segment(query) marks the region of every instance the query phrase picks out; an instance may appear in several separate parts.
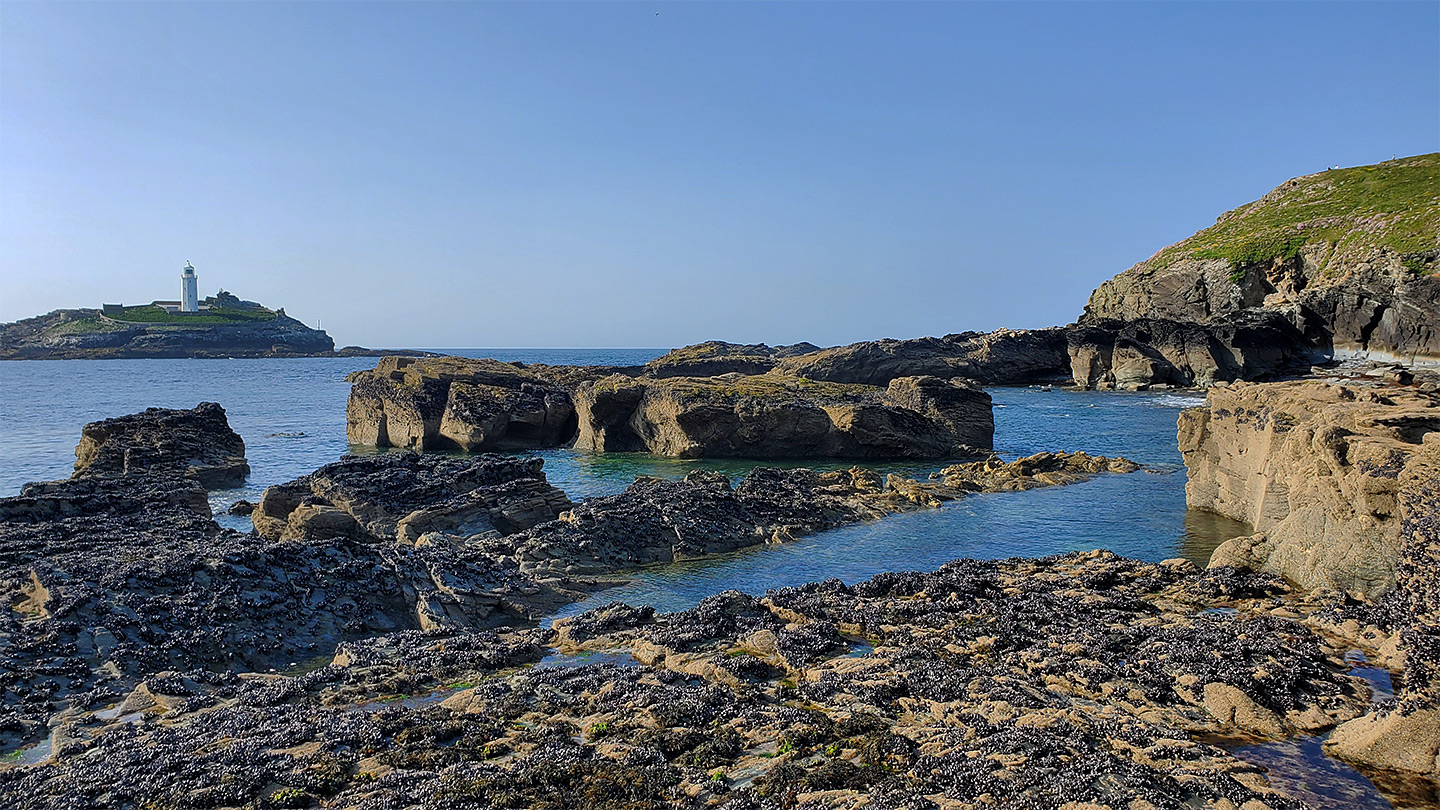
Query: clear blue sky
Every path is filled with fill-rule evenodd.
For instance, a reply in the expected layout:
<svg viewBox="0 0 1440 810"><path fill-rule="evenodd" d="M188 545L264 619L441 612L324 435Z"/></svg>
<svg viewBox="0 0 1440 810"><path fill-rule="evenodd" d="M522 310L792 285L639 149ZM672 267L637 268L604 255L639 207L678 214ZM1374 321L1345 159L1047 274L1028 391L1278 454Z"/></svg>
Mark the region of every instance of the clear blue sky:
<svg viewBox="0 0 1440 810"><path fill-rule="evenodd" d="M0 3L0 322L60 308L177 297L180 266L193 260L205 294L222 287L323 325L339 342L387 346L669 346L709 339L823 343L1071 322L1097 283L1294 175L1440 149L1440 3L1008 3L164 4Z"/></svg>

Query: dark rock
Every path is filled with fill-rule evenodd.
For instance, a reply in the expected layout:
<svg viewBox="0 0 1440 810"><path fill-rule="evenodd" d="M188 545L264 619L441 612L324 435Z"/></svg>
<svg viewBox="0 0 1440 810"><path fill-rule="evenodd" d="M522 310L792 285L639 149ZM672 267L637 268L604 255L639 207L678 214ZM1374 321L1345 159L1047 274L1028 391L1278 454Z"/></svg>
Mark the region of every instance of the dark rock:
<svg viewBox="0 0 1440 810"><path fill-rule="evenodd" d="M216 403L202 403L190 410L151 408L139 413L95 422L83 426L81 440L76 449L75 477L150 474L181 476L193 479L210 490L240 486L249 472L243 439L230 428L224 409Z"/></svg>

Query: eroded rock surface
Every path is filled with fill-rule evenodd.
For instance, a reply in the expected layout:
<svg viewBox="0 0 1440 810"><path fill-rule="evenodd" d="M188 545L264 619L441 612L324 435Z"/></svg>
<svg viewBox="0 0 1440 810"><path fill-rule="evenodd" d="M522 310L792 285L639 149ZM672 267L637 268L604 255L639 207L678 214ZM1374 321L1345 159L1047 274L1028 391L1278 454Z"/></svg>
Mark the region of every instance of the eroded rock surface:
<svg viewBox="0 0 1440 810"><path fill-rule="evenodd" d="M1082 388L1146 389L1159 385L1182 387L1208 386L1220 381L1267 379L1307 369L1312 362L1328 358L1285 314L1255 310L1232 313L1205 324L1145 318L1128 321L1096 320L1066 328L1073 384Z"/></svg>
<svg viewBox="0 0 1440 810"><path fill-rule="evenodd" d="M1296 730L1319 731L1362 711L1368 690L1344 669L1327 637L1292 617L1311 609L1274 577L1199 570L1181 560L1152 566L1101 552L1037 560L951 563L933 574L889 573L850 587L835 581L773 591L763 600L728 591L674 615L617 605L557 623L557 629L499 633L398 633L344 646L330 665L296 677L177 671L156 674L111 701L124 720L98 716L102 700L57 722L55 758L42 764L0 769L0 794L39 808L133 806L145 801L193 806L329 806L380 808L427 806L441 797L447 807L976 808L1002 806L1121 808L1252 807L1298 810L1303 806L1266 782L1263 772L1200 740L1214 734L1263 739ZM551 643L574 655L569 661L534 667Z"/></svg>
<svg viewBox="0 0 1440 810"><path fill-rule="evenodd" d="M1069 376L1065 330L1060 328L1033 330L1002 329L987 333L971 332L906 340L885 339L820 350L782 360L776 368L783 374L827 382L884 386L896 378L920 376L969 379L981 384L1009 384L1051 380Z"/></svg>
<svg viewBox="0 0 1440 810"><path fill-rule="evenodd" d="M246 460L244 441L230 428L224 409L219 404L206 402L188 410L151 408L139 413L89 423L82 428L81 441L76 448L75 477L118 476L144 474L188 477L210 490L241 486L250 470Z"/></svg>
<svg viewBox="0 0 1440 810"><path fill-rule="evenodd" d="M1440 458L1440 398L1411 388L1358 388L1315 382L1240 384L1210 389L1206 407L1182 412L1179 423L1179 445L1188 469L1187 504L1248 522L1259 534L1231 541L1217 550L1214 561L1278 573L1306 588L1333 587L1372 599L1394 586L1404 523L1413 517L1407 508L1411 489L1432 480Z"/></svg>
<svg viewBox="0 0 1440 810"><path fill-rule="evenodd" d="M991 446L993 432L989 395L974 386L935 380L933 384L922 381L892 392L870 385L826 383L774 373L757 376L733 374L707 378L681 377L642 380L618 374L581 384L574 394L579 421L576 448L595 452L644 451L675 457L812 458L942 458Z"/></svg>
<svg viewBox="0 0 1440 810"><path fill-rule="evenodd" d="M347 378L353 384L347 406L347 437L352 444L415 449L457 449L469 451L518 450L552 447L568 442L575 432L574 408L564 387L516 365L491 360L450 357L421 359L385 357L371 370L356 372Z"/></svg>
<svg viewBox="0 0 1440 810"><path fill-rule="evenodd" d="M466 458L394 452L365 457L347 457L294 481L268 488L250 516L258 534L273 541L310 539L327 536L345 536L365 543L400 542L411 545L429 531L478 538L513 533L555 518L572 505L566 495L546 481L542 459L489 455Z"/></svg>

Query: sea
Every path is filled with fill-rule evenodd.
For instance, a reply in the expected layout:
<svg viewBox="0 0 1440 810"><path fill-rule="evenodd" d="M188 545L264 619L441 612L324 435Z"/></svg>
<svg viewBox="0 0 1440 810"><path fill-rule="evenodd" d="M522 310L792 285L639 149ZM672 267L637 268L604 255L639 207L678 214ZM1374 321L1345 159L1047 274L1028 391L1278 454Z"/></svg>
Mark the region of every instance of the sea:
<svg viewBox="0 0 1440 810"><path fill-rule="evenodd" d="M1205 401L1199 392L1082 392L1032 386L989 388L994 403L995 449L1007 460L1041 451L1068 450L1131 458L1145 467L1140 473L1103 475L1069 486L972 496L934 509L841 528L783 544L628 572L629 582L562 609L551 620L617 600L669 610L689 608L705 597L731 588L761 596L767 589L835 578L852 583L885 571L931 570L952 559L1030 557L1101 548L1152 562L1183 556L1203 566L1219 542L1251 532L1247 524L1185 508L1185 469L1175 441L1178 414ZM211 508L224 526L249 531L249 519L225 514L237 499L256 501L265 487L293 479L348 454L376 453L376 448L348 446L345 434L346 374L375 366L375 358L293 358L283 359L66 360L0 362L0 496L16 495L25 482L68 477L83 424L152 407L188 408L206 400L220 403L245 443L252 471L244 487L211 493ZM539 450L548 479L575 500L619 493L639 475L676 478L700 468L739 477L756 465L840 468L851 462L704 460L663 459L641 454L590 455L567 449ZM1236 752L1270 770L1272 779L1308 785L1307 800L1317 808L1392 807L1361 773L1322 754L1318 745L1283 742ZM665 349L477 349L436 349L447 354L529 363L635 365L660 356ZM864 462L871 469L922 478L944 466L944 462Z"/></svg>

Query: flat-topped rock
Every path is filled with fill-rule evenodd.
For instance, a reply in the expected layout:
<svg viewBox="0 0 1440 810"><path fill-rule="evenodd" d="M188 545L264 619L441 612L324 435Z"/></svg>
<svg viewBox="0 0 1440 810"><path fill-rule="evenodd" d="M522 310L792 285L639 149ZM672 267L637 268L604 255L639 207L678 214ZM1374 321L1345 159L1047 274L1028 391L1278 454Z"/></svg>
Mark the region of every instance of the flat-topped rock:
<svg viewBox="0 0 1440 810"><path fill-rule="evenodd" d="M393 452L369 457L347 457L294 481L267 488L251 515L257 533L271 540L301 540L324 536L345 536L366 542L401 542L413 545L422 535L434 531L470 537L509 534L552 519L572 505L563 492L547 483L541 459L487 455L465 458Z"/></svg>
<svg viewBox="0 0 1440 810"><path fill-rule="evenodd" d="M640 379L617 375L581 384L574 394L579 423L575 448L595 452L642 451L674 457L817 458L942 458L990 446L993 434L989 395L974 386L918 383L893 394L875 386L826 383L776 374L746 376L734 374L708 378L683 377Z"/></svg>
<svg viewBox="0 0 1440 810"><path fill-rule="evenodd" d="M570 442L575 432L574 408L564 387L521 367L493 360L452 357L418 358L382 357L375 369L352 373L347 379L353 384L347 406L347 438L352 444L413 449L455 449L471 451L536 449Z"/></svg>
<svg viewBox="0 0 1440 810"><path fill-rule="evenodd" d="M230 428L225 411L219 404L204 402L189 410L151 408L139 413L89 423L83 427L81 440L76 449L75 477L151 474L186 477L195 480L208 489L221 489L240 486L249 472L243 439Z"/></svg>
<svg viewBox="0 0 1440 810"><path fill-rule="evenodd" d="M732 373L754 375L769 372L781 359L816 351L820 348L810 343L773 347L763 344L736 344L718 340L677 348L645 364L643 375L659 378L679 376L706 377Z"/></svg>

